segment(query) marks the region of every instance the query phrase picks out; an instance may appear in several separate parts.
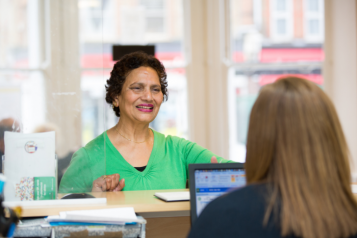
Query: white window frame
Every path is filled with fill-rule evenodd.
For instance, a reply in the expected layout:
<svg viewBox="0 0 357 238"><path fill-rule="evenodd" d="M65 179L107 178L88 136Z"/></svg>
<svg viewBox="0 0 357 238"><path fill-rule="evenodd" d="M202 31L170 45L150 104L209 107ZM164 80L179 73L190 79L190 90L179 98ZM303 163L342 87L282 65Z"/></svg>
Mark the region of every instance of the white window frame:
<svg viewBox="0 0 357 238"><path fill-rule="evenodd" d="M294 38L294 34L293 5L293 0L285 0L286 2L286 8L287 8L284 12L280 11L277 10L277 2L280 0L271 0L270 3L270 21L271 37L272 41L276 42L280 42L289 41ZM277 32L278 31L277 20L279 19L284 19L286 22L286 34L282 35Z"/></svg>

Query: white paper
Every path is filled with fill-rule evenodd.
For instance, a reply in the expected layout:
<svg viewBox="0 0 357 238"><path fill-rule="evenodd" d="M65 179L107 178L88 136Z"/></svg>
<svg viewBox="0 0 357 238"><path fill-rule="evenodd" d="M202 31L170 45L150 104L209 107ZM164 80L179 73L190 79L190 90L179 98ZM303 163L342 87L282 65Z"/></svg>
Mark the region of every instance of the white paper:
<svg viewBox="0 0 357 238"><path fill-rule="evenodd" d="M56 177L55 166L55 132L36 133L32 134L26 134L11 132L5 132L5 154L4 173L7 179L4 191L5 201L21 201L20 196L15 196L16 190L16 185L19 184L22 178L45 177Z"/></svg>
<svg viewBox="0 0 357 238"><path fill-rule="evenodd" d="M93 220L120 221L136 220L137 218L133 207L127 207L125 208L106 209L92 210L80 210L76 211L60 212L60 216L65 216L66 219L80 219Z"/></svg>
<svg viewBox="0 0 357 238"><path fill-rule="evenodd" d="M166 201L183 201L190 200L190 195L188 191L184 191L186 192L169 192L155 193L154 195L159 198Z"/></svg>
<svg viewBox="0 0 357 238"><path fill-rule="evenodd" d="M49 216L46 221L53 222L81 222L108 223L123 224L127 222L142 222L142 220L138 219L136 215L133 207L127 207L123 208L104 209L88 210L82 210L70 211L60 212L60 216Z"/></svg>
<svg viewBox="0 0 357 238"><path fill-rule="evenodd" d="M67 219L63 217L59 216L48 216L46 219L46 220L48 223L55 222L68 222L85 223L95 223L110 224L125 225L126 223L127 222L119 221L107 221L97 220L97 221L81 219L80 220L76 219ZM132 222L131 220L130 222Z"/></svg>
<svg viewBox="0 0 357 238"><path fill-rule="evenodd" d="M40 226L44 227L45 226L49 226L48 222L43 218L36 218L32 219L25 219L21 221L21 219L17 225L17 227L23 228L24 227L29 227Z"/></svg>
<svg viewBox="0 0 357 238"><path fill-rule="evenodd" d="M25 209L28 208L32 208L35 206L55 206L72 205L76 205L97 204L106 204L108 199L104 198L87 198L85 199L68 199L50 200L46 200L26 201L7 201L3 202L4 207L8 207L13 208L17 206L20 206Z"/></svg>

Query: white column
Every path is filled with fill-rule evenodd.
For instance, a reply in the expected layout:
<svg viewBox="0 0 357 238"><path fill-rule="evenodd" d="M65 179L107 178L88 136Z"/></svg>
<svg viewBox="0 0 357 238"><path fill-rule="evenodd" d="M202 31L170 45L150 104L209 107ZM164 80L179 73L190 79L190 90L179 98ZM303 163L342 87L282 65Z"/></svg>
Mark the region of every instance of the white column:
<svg viewBox="0 0 357 238"><path fill-rule="evenodd" d="M228 149L229 137L228 132L227 85L228 67L225 63L227 54L229 47L229 29L228 25L229 13L228 1L224 0L196 0L185 2L185 14L186 22L185 27L190 27L187 31L186 38L191 49L188 66L186 67L187 73L188 100L190 133L190 139L220 156L228 158Z"/></svg>
<svg viewBox="0 0 357 238"><path fill-rule="evenodd" d="M50 35L50 47L51 51L50 55L49 66L46 71L46 97L47 119L48 121L57 125L60 129L60 137L62 140L57 152L61 157L73 148L81 146L81 99L80 76L80 63L79 40L78 11L78 2L71 0L58 0L54 1L48 1L50 12L50 19L45 19L50 21L50 32L45 32Z"/></svg>
<svg viewBox="0 0 357 238"><path fill-rule="evenodd" d="M357 54L356 13L356 0L325 0L325 52L326 56L323 69L326 88L327 92L334 103L338 113L350 151L352 159L352 164L351 168L353 173L357 175L357 69Z"/></svg>

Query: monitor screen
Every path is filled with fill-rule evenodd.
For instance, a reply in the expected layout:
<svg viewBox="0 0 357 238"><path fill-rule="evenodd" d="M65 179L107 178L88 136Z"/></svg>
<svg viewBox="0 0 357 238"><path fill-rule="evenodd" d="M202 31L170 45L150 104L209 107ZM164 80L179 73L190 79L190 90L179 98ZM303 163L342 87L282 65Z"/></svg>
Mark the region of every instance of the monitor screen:
<svg viewBox="0 0 357 238"><path fill-rule="evenodd" d="M244 169L197 169L194 173L195 184L196 210L197 218L206 205L214 199L229 191L245 185L246 181L245 173Z"/></svg>
<svg viewBox="0 0 357 238"><path fill-rule="evenodd" d="M112 52L113 60L116 61L118 60L125 55L131 53L135 52L140 51L144 52L149 55L155 56L155 45L113 45L112 48Z"/></svg>

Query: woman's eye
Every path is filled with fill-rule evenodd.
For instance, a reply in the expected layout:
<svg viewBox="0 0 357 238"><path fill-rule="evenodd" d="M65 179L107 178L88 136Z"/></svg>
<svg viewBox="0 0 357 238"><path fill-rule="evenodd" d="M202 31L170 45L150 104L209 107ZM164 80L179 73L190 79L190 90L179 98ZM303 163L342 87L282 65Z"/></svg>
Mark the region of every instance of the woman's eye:
<svg viewBox="0 0 357 238"><path fill-rule="evenodd" d="M157 88L153 90L156 92L160 92L161 90Z"/></svg>

